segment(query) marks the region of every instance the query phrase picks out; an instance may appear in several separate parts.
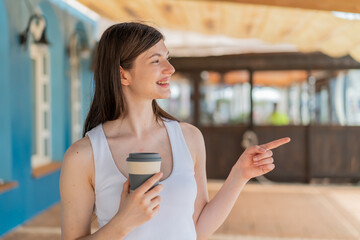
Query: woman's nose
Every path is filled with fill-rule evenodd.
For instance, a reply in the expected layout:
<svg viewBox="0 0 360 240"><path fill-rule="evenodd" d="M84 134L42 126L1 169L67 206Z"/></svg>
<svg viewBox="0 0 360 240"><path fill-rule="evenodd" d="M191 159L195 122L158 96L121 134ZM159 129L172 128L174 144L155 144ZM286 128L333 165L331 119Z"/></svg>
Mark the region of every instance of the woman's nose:
<svg viewBox="0 0 360 240"><path fill-rule="evenodd" d="M175 71L175 69L167 60L166 65L164 69L164 73L172 75Z"/></svg>

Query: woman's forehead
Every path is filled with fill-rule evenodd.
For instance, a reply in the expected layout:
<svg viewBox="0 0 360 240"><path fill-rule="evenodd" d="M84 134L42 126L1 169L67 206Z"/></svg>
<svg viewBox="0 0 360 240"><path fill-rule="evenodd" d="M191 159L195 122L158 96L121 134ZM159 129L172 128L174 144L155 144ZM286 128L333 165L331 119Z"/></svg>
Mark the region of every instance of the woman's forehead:
<svg viewBox="0 0 360 240"><path fill-rule="evenodd" d="M152 57L152 55L157 54L163 55L167 55L168 53L169 52L164 43L163 40L160 40L159 42L150 48L142 54L143 56L147 58Z"/></svg>

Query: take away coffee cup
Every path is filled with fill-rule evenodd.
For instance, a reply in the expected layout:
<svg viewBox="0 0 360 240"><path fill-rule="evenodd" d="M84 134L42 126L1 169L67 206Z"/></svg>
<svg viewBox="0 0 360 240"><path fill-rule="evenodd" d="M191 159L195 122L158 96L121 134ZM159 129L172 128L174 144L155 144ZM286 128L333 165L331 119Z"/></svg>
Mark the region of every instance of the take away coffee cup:
<svg viewBox="0 0 360 240"><path fill-rule="evenodd" d="M130 192L132 192L155 174L160 172L161 164L162 160L159 153L130 153L128 158L126 160L128 169L130 185ZM160 183L158 181L153 185L151 189Z"/></svg>

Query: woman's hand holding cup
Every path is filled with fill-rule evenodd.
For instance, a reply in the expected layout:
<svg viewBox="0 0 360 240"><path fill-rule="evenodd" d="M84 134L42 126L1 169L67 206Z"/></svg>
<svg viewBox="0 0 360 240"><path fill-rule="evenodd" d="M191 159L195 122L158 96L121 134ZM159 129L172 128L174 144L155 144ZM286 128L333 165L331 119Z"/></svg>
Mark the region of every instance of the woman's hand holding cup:
<svg viewBox="0 0 360 240"><path fill-rule="evenodd" d="M159 213L160 207L161 197L157 195L163 190L163 186L159 183L157 186L153 187L154 184L160 180L163 174L164 173L160 172L148 179L145 183L140 186L134 191L130 193L130 188L129 179L125 182L123 186L123 190L121 196L121 203L117 215L119 215L120 220L126 223L128 229L132 230L134 228L150 220Z"/></svg>

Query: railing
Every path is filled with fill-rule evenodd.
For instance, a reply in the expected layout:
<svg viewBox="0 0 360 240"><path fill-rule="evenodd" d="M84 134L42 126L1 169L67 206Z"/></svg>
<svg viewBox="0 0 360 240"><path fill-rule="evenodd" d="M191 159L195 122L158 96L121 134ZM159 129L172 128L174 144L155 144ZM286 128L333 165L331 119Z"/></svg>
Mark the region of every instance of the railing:
<svg viewBox="0 0 360 240"><path fill-rule="evenodd" d="M265 176L269 179L280 182L309 182L314 178L346 179L346 181L355 182L360 180L360 149L358 141L360 134L360 127L338 126L314 126L257 126L253 129L257 136L260 144L282 137L290 137L293 141L283 146L273 150L276 168ZM228 175L231 169L244 149L241 144L244 132L248 129L247 126L214 126L210 127L200 127L205 139L207 159L207 177L213 179L225 179Z"/></svg>

